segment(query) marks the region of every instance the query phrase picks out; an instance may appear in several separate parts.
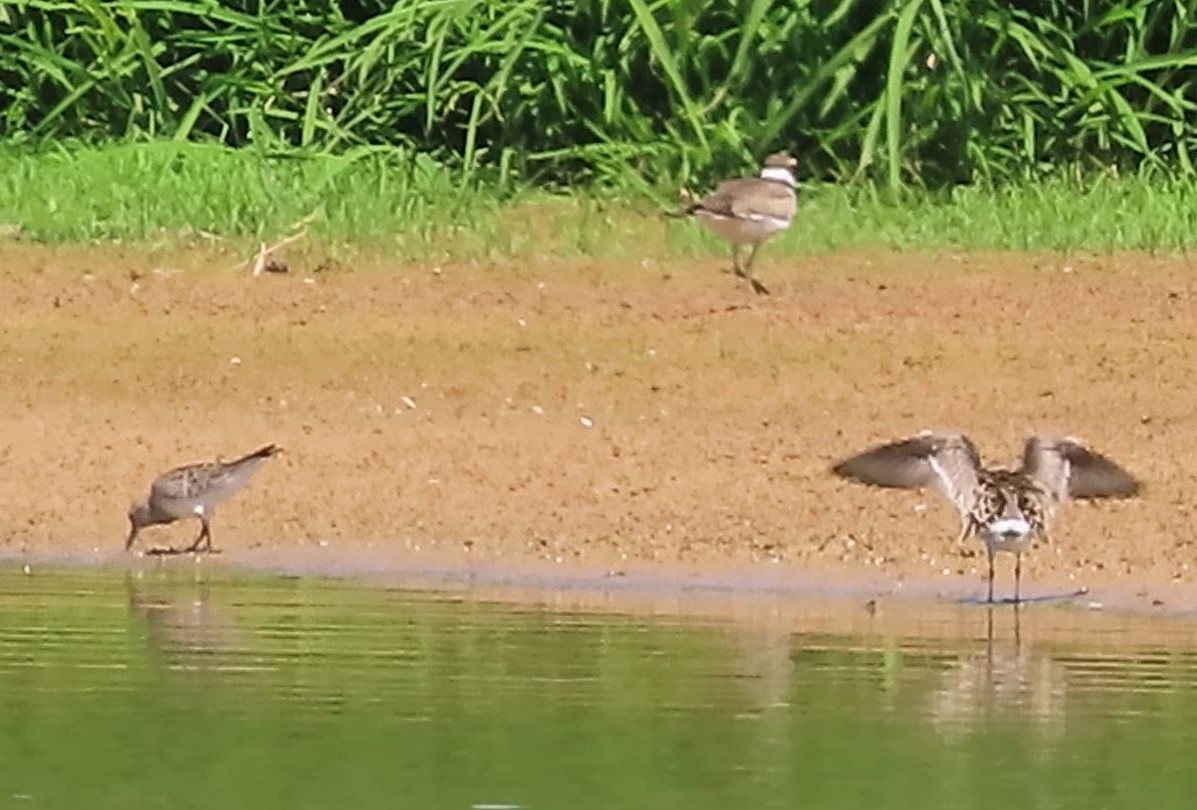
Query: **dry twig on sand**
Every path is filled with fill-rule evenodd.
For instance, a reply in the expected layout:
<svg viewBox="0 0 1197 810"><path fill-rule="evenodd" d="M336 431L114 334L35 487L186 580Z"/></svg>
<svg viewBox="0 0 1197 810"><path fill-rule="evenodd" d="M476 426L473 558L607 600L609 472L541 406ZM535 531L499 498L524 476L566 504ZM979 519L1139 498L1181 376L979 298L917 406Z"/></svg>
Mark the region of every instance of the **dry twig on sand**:
<svg viewBox="0 0 1197 810"><path fill-rule="evenodd" d="M264 242L260 242L260 247L252 260L252 274L255 278L264 272L277 273L287 273L289 269L286 263L274 258L273 254L281 248L306 236L307 232L307 226L315 216L307 216L292 227L301 229L270 246Z"/></svg>

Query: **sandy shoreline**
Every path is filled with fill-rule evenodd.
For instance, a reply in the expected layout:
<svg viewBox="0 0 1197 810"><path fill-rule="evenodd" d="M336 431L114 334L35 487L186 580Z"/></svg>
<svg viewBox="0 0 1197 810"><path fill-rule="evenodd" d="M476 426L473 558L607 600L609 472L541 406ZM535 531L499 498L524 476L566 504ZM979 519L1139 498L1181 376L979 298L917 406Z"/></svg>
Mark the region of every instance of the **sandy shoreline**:
<svg viewBox="0 0 1197 810"><path fill-rule="evenodd" d="M651 574L838 587L859 582L947 594L981 593L978 547L955 548L952 511L933 494L878 492L830 479L826 465L844 453L925 427L965 428L991 461L1009 461L1030 429L1078 434L1147 481L1146 497L1131 501L1066 507L1051 546L1033 551L1023 570L1028 594L1083 587L1113 603L1175 613L1195 608L1191 518L1197 504L1185 462L1197 446L1197 376L1192 374L1197 314L1192 260L1174 257L860 253L761 262L776 295L759 300L719 272L722 259L638 264L584 261L421 267L381 260L343 271L258 278L230 270L229 257L196 252L164 256L133 248L52 248L0 245L0 292L8 304L0 329L0 373L11 382L0 393L0 496L8 507L0 521L4 557L37 560L122 558L126 508L157 472L180 463L236 454L273 440L286 448L212 524L226 563L278 569L324 554L330 567L395 570L418 560L458 560L455 570L555 570L627 581ZM189 524L148 532L150 544L186 544L197 529ZM1011 588L1010 560L1000 559L998 595Z"/></svg>

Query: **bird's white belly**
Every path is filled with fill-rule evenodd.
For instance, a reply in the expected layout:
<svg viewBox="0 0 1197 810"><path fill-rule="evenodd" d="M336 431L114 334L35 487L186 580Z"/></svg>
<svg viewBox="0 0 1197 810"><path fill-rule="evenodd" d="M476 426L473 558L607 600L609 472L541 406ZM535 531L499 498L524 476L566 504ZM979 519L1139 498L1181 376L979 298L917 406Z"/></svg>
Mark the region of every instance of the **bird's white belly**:
<svg viewBox="0 0 1197 810"><path fill-rule="evenodd" d="M995 552L1023 553L1030 548L1036 536L1036 532L1029 522L1021 518L1005 518L991 523L982 530L981 538L988 548Z"/></svg>
<svg viewBox="0 0 1197 810"><path fill-rule="evenodd" d="M177 520L186 518L202 516L206 509L206 505L203 500L191 498L169 499L159 499L155 506L159 511Z"/></svg>
<svg viewBox="0 0 1197 810"><path fill-rule="evenodd" d="M789 220L765 216L753 218L742 218L723 216L706 211L698 211L696 215L702 224L725 239L736 244L752 244L761 242L789 227Z"/></svg>

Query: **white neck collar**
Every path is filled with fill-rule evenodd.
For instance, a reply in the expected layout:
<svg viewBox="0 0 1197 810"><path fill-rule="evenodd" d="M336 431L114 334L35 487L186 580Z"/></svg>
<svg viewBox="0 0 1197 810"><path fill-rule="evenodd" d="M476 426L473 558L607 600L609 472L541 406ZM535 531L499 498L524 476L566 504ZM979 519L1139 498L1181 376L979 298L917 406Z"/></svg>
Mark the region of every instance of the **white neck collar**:
<svg viewBox="0 0 1197 810"><path fill-rule="evenodd" d="M780 182L785 184L791 188L795 188L796 182L793 174L788 168L782 167L770 166L762 169L760 176L763 179Z"/></svg>

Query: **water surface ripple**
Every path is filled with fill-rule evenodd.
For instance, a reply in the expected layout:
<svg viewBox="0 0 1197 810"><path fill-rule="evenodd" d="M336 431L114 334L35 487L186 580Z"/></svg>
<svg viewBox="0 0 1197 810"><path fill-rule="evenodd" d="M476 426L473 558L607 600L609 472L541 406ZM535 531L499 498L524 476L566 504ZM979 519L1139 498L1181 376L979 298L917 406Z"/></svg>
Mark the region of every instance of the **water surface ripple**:
<svg viewBox="0 0 1197 810"><path fill-rule="evenodd" d="M147 572L0 570L0 804L51 807L388 807L654 808L803 807L1091 808L1191 807L1197 780L1197 628L1186 620L1099 615L1057 606L993 609L961 605L884 605L873 615L857 603L761 597L667 615L607 600L601 608L553 596L507 601L494 594L420 592L301 577L236 577L167 565Z"/></svg>

